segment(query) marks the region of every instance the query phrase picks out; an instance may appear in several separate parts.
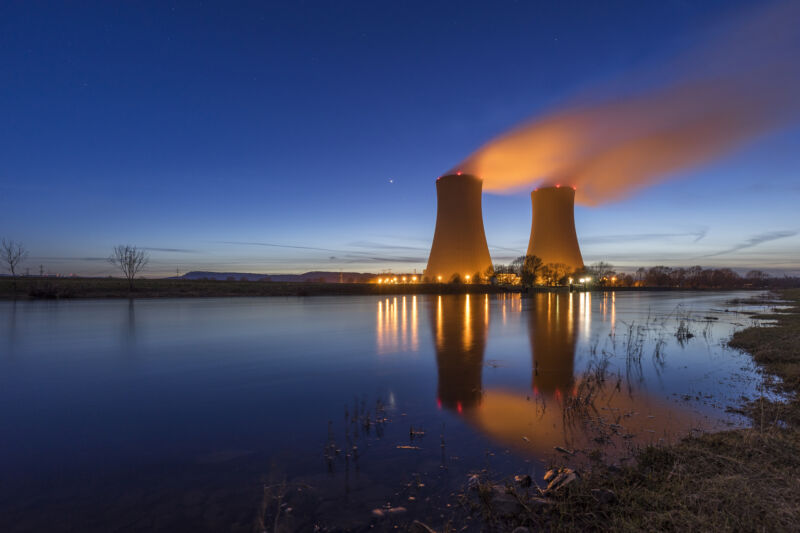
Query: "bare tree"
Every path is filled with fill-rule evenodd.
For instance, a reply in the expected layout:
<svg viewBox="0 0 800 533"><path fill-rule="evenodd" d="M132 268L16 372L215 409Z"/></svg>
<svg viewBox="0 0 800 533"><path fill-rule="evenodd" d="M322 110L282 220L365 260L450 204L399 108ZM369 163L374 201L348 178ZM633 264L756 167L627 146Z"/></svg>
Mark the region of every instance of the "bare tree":
<svg viewBox="0 0 800 533"><path fill-rule="evenodd" d="M127 245L120 245L115 247L112 254L109 258L109 262L119 268L129 283L129 290L133 290L134 279L138 273L142 271L149 261L149 257L144 250L137 249L135 246Z"/></svg>
<svg viewBox="0 0 800 533"><path fill-rule="evenodd" d="M2 256L0 259L5 263L12 276L13 289L15 294L17 289L16 278L17 278L16 273L19 263L25 259L28 255L28 251L26 250L21 242L9 241L4 240L3 238L0 253Z"/></svg>

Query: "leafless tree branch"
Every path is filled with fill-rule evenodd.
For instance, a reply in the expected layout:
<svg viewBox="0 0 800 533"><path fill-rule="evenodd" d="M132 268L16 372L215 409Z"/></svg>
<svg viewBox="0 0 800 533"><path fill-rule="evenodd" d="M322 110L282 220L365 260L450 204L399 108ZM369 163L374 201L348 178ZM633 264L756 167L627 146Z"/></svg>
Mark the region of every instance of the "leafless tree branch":
<svg viewBox="0 0 800 533"><path fill-rule="evenodd" d="M109 262L121 270L124 276L128 281L130 290L133 290L134 279L138 273L142 271L149 261L149 255L144 251L130 245L121 245L114 247L112 254L109 258Z"/></svg>
<svg viewBox="0 0 800 533"><path fill-rule="evenodd" d="M12 276L14 293L16 294L17 284L16 285L17 275L17 268L22 261L28 256L28 251L26 250L21 242L16 242L12 240L7 241L3 238L0 250L0 260L5 263Z"/></svg>

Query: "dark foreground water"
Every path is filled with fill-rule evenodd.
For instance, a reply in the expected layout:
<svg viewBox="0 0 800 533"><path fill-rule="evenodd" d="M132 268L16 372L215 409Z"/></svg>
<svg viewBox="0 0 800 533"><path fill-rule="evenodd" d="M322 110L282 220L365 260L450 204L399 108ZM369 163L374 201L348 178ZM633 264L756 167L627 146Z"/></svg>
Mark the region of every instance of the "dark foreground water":
<svg viewBox="0 0 800 533"><path fill-rule="evenodd" d="M753 324L743 306L729 302L754 293L600 293L520 295L341 297L0 302L0 531L213 531L334 530L389 529L417 517L438 528L447 520L468 524L454 496L472 471L499 477L527 472L539 478L552 460L579 462L595 449L612 461L624 461L634 447L744 423L725 409L760 394L760 380L747 357L724 346L733 330ZM388 506L406 508L379 519L370 511Z"/></svg>

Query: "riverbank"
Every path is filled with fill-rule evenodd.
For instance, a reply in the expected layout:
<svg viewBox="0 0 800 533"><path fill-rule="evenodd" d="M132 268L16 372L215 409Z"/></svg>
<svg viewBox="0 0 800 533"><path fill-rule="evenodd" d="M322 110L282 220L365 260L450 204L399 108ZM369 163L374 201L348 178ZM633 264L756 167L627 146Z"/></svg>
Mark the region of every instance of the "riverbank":
<svg viewBox="0 0 800 533"><path fill-rule="evenodd" d="M478 294L512 292L520 290L509 287L479 284L387 284L349 283L280 282L166 279L146 279L136 280L134 290L130 290L126 280L115 278L21 278L17 280L15 291L11 278L0 278L0 299L19 299L24 300L49 299L122 298L230 297L356 295L442 294Z"/></svg>
<svg viewBox="0 0 800 533"><path fill-rule="evenodd" d="M0 280L0 300L7 300L137 298L257 297L274 296L384 295L421 294L472 294L566 292L568 287L542 287L524 288L520 286L479 284L425 283L390 284L247 281L175 279L136 279L134 290L130 290L126 280L118 278L37 278L24 277L17 280L15 289L13 281L4 276ZM592 291L611 292L659 292L686 290L667 287L607 287L588 289ZM691 289L716 291L729 289ZM585 290L576 286L575 291ZM730 290L744 290L739 288Z"/></svg>
<svg viewBox="0 0 800 533"><path fill-rule="evenodd" d="M741 410L753 421L750 428L689 437L674 445L643 448L638 453L632 466L609 465L599 457L579 473L563 468L560 476L557 464L548 490L508 480L507 486L484 481L474 490L465 492L463 500L481 515L487 526L509 531L515 527L564 531L608 530L623 531L784 531L795 530L800 521L800 365L800 289L781 291L777 296L786 309L757 318L774 319L774 324L746 328L733 335L729 345L748 351L764 373L765 386L786 394L790 400L777 404L764 398L746 401ZM510 502L515 513L504 512Z"/></svg>

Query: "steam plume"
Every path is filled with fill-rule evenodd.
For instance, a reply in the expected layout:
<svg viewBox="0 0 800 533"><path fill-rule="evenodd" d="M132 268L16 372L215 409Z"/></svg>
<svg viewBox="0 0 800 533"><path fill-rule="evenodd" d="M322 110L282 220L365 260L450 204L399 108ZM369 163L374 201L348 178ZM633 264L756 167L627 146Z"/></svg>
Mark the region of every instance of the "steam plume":
<svg viewBox="0 0 800 533"><path fill-rule="evenodd" d="M800 108L800 65L796 55L800 49L800 32L795 28L800 17L800 1L772 5L728 23L704 46L660 69L658 82L647 76L634 80L639 87L648 83L648 88L622 98L597 102L577 101L571 106L545 114L489 142L455 168L482 177L485 191L502 192L535 185L569 185L577 187L576 202L591 205L611 201L684 170L706 163L741 146L755 137L786 126L797 118Z"/></svg>

